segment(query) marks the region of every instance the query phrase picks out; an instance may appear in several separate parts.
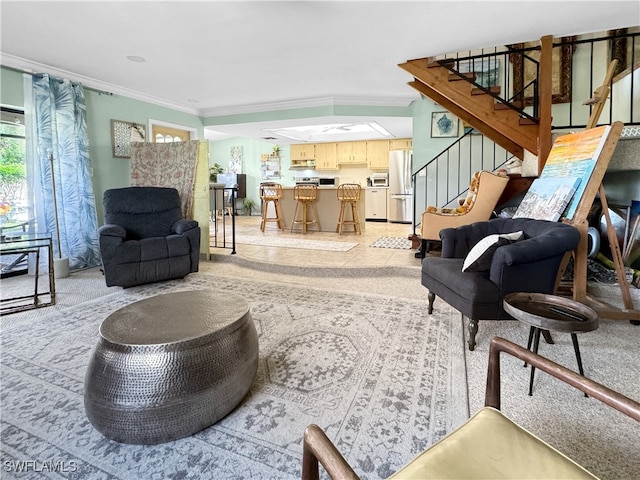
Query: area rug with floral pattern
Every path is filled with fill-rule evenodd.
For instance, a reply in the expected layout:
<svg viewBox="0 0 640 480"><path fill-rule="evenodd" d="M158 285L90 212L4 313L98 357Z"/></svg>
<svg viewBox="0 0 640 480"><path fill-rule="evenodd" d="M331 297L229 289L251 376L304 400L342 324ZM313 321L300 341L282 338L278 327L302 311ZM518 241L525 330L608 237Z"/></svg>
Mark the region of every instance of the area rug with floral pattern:
<svg viewBox="0 0 640 480"><path fill-rule="evenodd" d="M426 301L365 294L347 294L333 291L218 276L212 267L179 280L125 289L48 314L4 323L1 337L2 405L0 428L1 478L157 479L289 479L300 478L303 429L312 422L321 426L363 478L383 479L462 422L468 414L461 321L442 301L429 316ZM100 323L112 312L135 301L163 293L195 289L234 293L247 299L259 337L259 364L256 378L248 395L231 414L195 435L160 445L120 444L101 435L87 419L84 409L84 377L91 353L98 340Z"/></svg>

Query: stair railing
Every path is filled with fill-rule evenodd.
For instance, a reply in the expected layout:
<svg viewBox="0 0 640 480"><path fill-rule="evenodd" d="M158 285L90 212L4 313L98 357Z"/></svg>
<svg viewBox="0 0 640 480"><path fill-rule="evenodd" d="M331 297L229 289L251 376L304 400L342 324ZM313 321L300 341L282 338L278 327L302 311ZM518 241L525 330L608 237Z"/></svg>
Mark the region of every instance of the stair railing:
<svg viewBox="0 0 640 480"><path fill-rule="evenodd" d="M578 99L573 94L574 72L580 72L580 78L589 78L589 92L585 95L590 95L601 82L603 65L597 65L595 60L605 50L624 57L619 73L613 78L608 111L608 115L602 115L601 124L608 124L614 121L620 121L630 126L640 125L640 111L635 104L640 86L636 70L640 68L640 32L614 31L608 36L578 40L573 37L565 37L553 44L554 54L560 58L560 74L569 78L569 92L561 92L556 101L552 129L584 129L592 109L584 107L587 97ZM451 72L517 112L523 117L538 122L538 91L539 63L533 53L540 50L539 46L511 46L480 49L480 53L470 52L439 56L434 59ZM495 170L510 160L514 156L482 135L476 135L472 128L465 134L415 172L412 177L414 196L414 234L421 221L421 213L430 205L441 207L451 206L460 197L467 192L471 177L478 169ZM477 152L477 141L483 142L480 157L470 153L464 158L460 156L461 151ZM613 101L617 98L629 97L629 103ZM625 80L619 88L612 88L619 80ZM589 53L586 60L582 59L585 47ZM483 75L470 75L476 68ZM576 111L577 102L582 108L580 114ZM483 156L488 151L493 150L493 156ZM490 88L500 86L500 92ZM568 65L561 63L569 57ZM489 67L498 65L498 71ZM480 140L470 139L477 136Z"/></svg>
<svg viewBox="0 0 640 480"><path fill-rule="evenodd" d="M467 192L472 177L475 172L481 170L495 171L513 158L512 154L495 143L471 128L467 128L464 134L451 145L437 155L412 175L412 183L414 195L413 227L415 232L421 221L421 215L428 205L443 206L457 206L456 200Z"/></svg>
<svg viewBox="0 0 640 480"><path fill-rule="evenodd" d="M458 53L435 59L439 64L461 79L471 84L499 102L516 111L523 117L537 123L538 113L538 87L539 61L527 54L539 50L539 47L518 48L511 46L494 47L493 51L487 52L483 48L478 55L470 52L466 54ZM532 79L517 91L513 92L516 87L514 83L514 72L531 72L536 72ZM533 92L533 99L532 112L525 110L524 94L528 92ZM509 64L512 68L506 68ZM515 78L523 78L519 75Z"/></svg>
<svg viewBox="0 0 640 480"><path fill-rule="evenodd" d="M634 103L634 98L640 89L639 78L634 73L640 66L640 32L629 33L624 29L605 36L590 38L562 37L553 44L553 55L562 90L554 93L554 110L560 110L559 116L554 113L552 129L576 129L585 128L591 112L584 104L601 82L611 57L619 57L619 73L613 78L608 112L601 120L601 124L609 124L615 121L621 121L626 125L640 125L640 111ZM434 60L454 74L490 95L497 101L518 112L523 117L537 123L539 102L539 61L535 58L540 50L540 45L526 46L519 44L438 56ZM589 90L578 92L579 98L574 93L578 84L574 80L578 71L581 84L588 78ZM486 75L487 66L496 65L499 71ZM496 92L489 87L500 87L500 94ZM626 84L613 85L624 78ZM628 98L628 103L614 100ZM475 78L469 74L477 69Z"/></svg>

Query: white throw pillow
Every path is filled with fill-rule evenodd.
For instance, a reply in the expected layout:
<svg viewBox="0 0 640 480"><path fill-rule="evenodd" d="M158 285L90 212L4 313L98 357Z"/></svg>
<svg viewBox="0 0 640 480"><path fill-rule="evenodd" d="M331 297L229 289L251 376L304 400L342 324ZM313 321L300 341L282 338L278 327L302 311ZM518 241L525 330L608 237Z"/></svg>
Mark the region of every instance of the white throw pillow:
<svg viewBox="0 0 640 480"><path fill-rule="evenodd" d="M496 234L487 236L478 242L469 252L464 261L462 269L463 272L476 272L489 270L494 252L498 247L523 239L524 235L522 231L505 234Z"/></svg>

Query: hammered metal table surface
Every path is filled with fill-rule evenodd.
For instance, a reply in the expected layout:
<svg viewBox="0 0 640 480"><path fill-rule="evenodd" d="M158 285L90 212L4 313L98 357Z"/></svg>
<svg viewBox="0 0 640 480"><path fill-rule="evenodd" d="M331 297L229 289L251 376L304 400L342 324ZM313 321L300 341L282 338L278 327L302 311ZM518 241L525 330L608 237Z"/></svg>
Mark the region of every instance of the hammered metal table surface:
<svg viewBox="0 0 640 480"><path fill-rule="evenodd" d="M236 407L248 392L257 372L258 350L257 334L246 300L236 295L206 291L182 291L148 298L119 309L104 320L100 328L100 339L91 357L85 380L85 408L87 416L96 429L109 438L123 443L154 444L170 441L191 435L215 423Z"/></svg>

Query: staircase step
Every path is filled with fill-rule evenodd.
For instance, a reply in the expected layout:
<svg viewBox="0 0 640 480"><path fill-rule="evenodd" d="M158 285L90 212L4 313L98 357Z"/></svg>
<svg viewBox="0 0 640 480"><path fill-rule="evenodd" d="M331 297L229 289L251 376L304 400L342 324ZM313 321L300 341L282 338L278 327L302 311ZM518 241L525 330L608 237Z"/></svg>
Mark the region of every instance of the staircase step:
<svg viewBox="0 0 640 480"><path fill-rule="evenodd" d="M450 65L455 63L455 59L439 59L439 60L432 57L430 57L427 64L427 68L433 68L442 67L444 63Z"/></svg>
<svg viewBox="0 0 640 480"><path fill-rule="evenodd" d="M520 117L519 120L519 125L535 125L538 123L533 120L526 117Z"/></svg>
<svg viewBox="0 0 640 480"><path fill-rule="evenodd" d="M521 101L513 101L515 102L510 102L510 104L506 104L501 102L496 102L494 106L494 110L507 110L512 108L508 105L510 105L517 109L518 109L522 110L523 106L523 102Z"/></svg>
<svg viewBox="0 0 640 480"><path fill-rule="evenodd" d="M487 93L486 89L487 90L499 96L501 89L499 86L492 86L494 87L490 87L487 89L477 88L473 88L471 92L472 95L483 95Z"/></svg>
<svg viewBox="0 0 640 480"><path fill-rule="evenodd" d="M469 123L481 121L489 126L484 134L506 150L521 158L525 149L532 152L537 151L538 125L518 125L519 116L516 110L494 111L495 99L490 95L470 95L472 87L464 82L455 81L450 83L448 79L450 72L447 68L426 68L430 61L436 67L440 64L433 59L424 58L409 61L399 66L414 76L415 81L409 83L413 88ZM478 93L484 93L483 89L478 89Z"/></svg>
<svg viewBox="0 0 640 480"><path fill-rule="evenodd" d="M470 72L466 73L459 73L461 74L450 73L448 77L449 81L451 81L470 80L474 81L476 78L476 74L473 72Z"/></svg>

